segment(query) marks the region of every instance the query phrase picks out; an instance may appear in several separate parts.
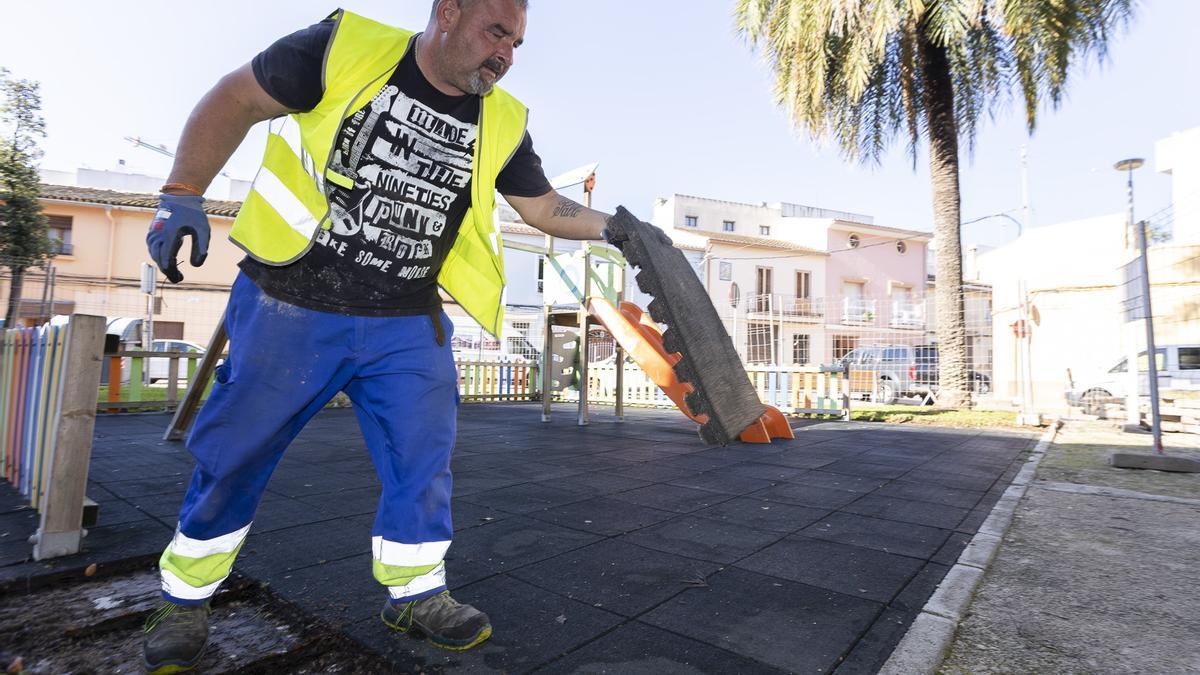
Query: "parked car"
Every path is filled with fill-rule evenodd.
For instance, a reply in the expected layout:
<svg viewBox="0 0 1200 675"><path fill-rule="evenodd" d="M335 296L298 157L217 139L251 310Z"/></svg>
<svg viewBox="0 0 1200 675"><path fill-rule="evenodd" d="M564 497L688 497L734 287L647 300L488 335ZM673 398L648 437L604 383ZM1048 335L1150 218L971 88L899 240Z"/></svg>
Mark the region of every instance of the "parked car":
<svg viewBox="0 0 1200 675"><path fill-rule="evenodd" d="M849 365L851 388L852 395L886 404L894 403L898 398L916 396L926 398L937 393L939 356L937 345L884 345L860 347L854 349L836 362L838 366ZM991 392L990 376L977 371L969 371L969 379L972 392L983 395Z"/></svg>
<svg viewBox="0 0 1200 675"><path fill-rule="evenodd" d="M1128 392L1127 358L1123 358L1105 371L1093 372L1074 379L1065 396L1069 405L1081 407L1088 413L1099 413L1107 402L1123 402ZM1160 389L1175 388L1200 388L1200 345L1169 345L1156 347L1156 366ZM1149 366L1146 350L1139 353L1139 379L1138 396L1149 396Z"/></svg>
<svg viewBox="0 0 1200 675"><path fill-rule="evenodd" d="M159 339L153 341L152 352L177 352L192 353L202 355L206 352L206 348L194 342L179 340ZM169 379L170 358L164 357L152 357L147 360L147 374L150 382ZM179 380L186 380L188 376L187 359L179 359L177 370Z"/></svg>

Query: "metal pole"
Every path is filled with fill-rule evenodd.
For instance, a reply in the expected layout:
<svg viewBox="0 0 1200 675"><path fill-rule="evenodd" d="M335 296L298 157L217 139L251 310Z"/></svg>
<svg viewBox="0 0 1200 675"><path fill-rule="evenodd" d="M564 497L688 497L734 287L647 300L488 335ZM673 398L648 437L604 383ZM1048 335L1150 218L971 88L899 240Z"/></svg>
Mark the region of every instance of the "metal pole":
<svg viewBox="0 0 1200 675"><path fill-rule="evenodd" d="M583 245L583 295L579 312L579 385L578 426L588 426L588 364L590 347L588 333L588 303L591 293L591 261L590 244L586 242Z"/></svg>
<svg viewBox="0 0 1200 675"><path fill-rule="evenodd" d="M1153 324L1153 315L1151 301L1151 287L1148 275L1148 248L1144 222L1136 224L1141 267L1141 280L1147 348L1151 418L1154 452L1159 455L1163 454L1159 404L1159 393L1157 377L1156 351Z"/></svg>
<svg viewBox="0 0 1200 675"><path fill-rule="evenodd" d="M552 322L552 308L546 294L546 285L551 269L550 260L554 254L554 238L550 235L545 235L545 246L547 253L542 269L543 273L543 315L544 333L542 357L542 423L550 422L553 381L552 376L552 369L554 365L554 360L552 352L553 329Z"/></svg>
<svg viewBox="0 0 1200 675"><path fill-rule="evenodd" d="M49 316L47 313L47 296L50 288L51 276L53 269L53 263L49 262L45 272L41 304L39 315L39 321L42 316L47 316L47 321L49 321Z"/></svg>
<svg viewBox="0 0 1200 675"><path fill-rule="evenodd" d="M1132 325L1128 325L1125 330L1128 339L1127 352L1127 390L1125 403L1126 413L1126 430L1133 430L1140 427L1140 409L1139 384L1138 349L1136 328ZM1136 247L1136 241L1130 241L1129 236L1135 226L1134 221L1134 199L1132 173L1133 169L1131 165L1127 170L1127 208L1128 206L1126 237L1130 249Z"/></svg>

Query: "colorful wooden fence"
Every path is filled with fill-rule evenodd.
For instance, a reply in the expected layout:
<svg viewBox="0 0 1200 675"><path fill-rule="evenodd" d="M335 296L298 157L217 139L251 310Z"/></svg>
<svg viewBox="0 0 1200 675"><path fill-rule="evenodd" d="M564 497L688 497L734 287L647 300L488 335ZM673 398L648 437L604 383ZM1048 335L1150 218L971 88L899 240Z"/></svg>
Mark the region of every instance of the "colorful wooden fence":
<svg viewBox="0 0 1200 675"><path fill-rule="evenodd" d="M106 355L104 368L107 375L107 387L103 400L98 403L98 412L111 413L166 409L173 410L179 403L186 389L180 385L193 382L199 361L205 357L203 353L175 351L157 352L134 350L122 350ZM150 367L150 359L160 362L166 360L166 387L147 387L147 373L163 375ZM211 378L206 384L205 398L212 385Z"/></svg>
<svg viewBox="0 0 1200 675"><path fill-rule="evenodd" d="M826 415L847 418L849 413L849 383L843 372L823 372L817 367L790 367L786 368L749 366L747 372L763 403L771 405L788 414ZM674 407L673 403L643 371L634 365L627 365L624 374L624 402L629 405L661 407ZM589 401L611 403L616 402L616 364L589 364L588 374L589 388ZM562 400L577 400L578 392L567 390L560 395Z"/></svg>
<svg viewBox="0 0 1200 675"><path fill-rule="evenodd" d="M67 326L44 325L38 328L11 329L3 331L3 342L0 348L0 473L29 500L34 508L41 510L48 480L48 457L54 446L65 371L63 358L66 346Z"/></svg>
<svg viewBox="0 0 1200 675"><path fill-rule="evenodd" d="M465 402L498 401L531 401L540 400L539 384L540 380L538 364L531 362L515 362L468 360L455 360L459 378L459 397Z"/></svg>

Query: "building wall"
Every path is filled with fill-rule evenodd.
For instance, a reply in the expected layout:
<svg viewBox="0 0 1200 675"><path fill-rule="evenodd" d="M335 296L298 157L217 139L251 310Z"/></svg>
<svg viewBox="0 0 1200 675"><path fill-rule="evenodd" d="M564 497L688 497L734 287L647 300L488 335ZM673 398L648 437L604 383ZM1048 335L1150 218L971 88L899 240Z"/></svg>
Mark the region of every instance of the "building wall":
<svg viewBox="0 0 1200 675"><path fill-rule="evenodd" d="M1157 141L1155 148L1155 167L1157 171L1170 174L1172 179L1173 209L1173 241L1177 244L1200 244L1200 127L1196 127Z"/></svg>
<svg viewBox="0 0 1200 675"><path fill-rule="evenodd" d="M1030 356L1035 406L1042 411L1064 410L1069 371L1075 377L1109 368L1126 353L1128 341L1135 332L1123 322L1120 311L1122 292L1120 267L1130 259L1131 252L1125 248L1126 226L1123 213L1033 228L1014 241L977 257L980 278L993 286L994 389L998 398L1019 396L1018 341L1011 326L1019 319L1019 281L1026 283L1030 302Z"/></svg>
<svg viewBox="0 0 1200 675"><path fill-rule="evenodd" d="M926 241L905 240L906 251L902 254L897 251L896 242L900 237L866 233L850 224L840 224L827 230L825 246L830 253L827 279L824 295L829 298L841 298L843 294L843 283L847 281L864 281L864 297L891 300L897 287L908 288L913 298L923 295L926 280L925 263ZM857 248L849 248L848 241L850 234L858 234L860 243Z"/></svg>

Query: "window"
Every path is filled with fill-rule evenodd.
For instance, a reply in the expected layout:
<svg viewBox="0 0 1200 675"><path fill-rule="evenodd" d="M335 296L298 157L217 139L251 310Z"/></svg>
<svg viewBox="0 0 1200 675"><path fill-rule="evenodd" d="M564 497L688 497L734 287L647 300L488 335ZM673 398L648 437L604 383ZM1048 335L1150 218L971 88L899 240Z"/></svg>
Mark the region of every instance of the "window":
<svg viewBox="0 0 1200 675"><path fill-rule="evenodd" d="M1185 348L1181 347L1179 350L1179 366L1180 370L1200 370L1200 348L1193 347Z"/></svg>
<svg viewBox="0 0 1200 675"><path fill-rule="evenodd" d="M896 243L896 249L898 253L902 255L907 252L907 246L906 242L902 240L898 240Z"/></svg>
<svg viewBox="0 0 1200 675"><path fill-rule="evenodd" d="M684 223L685 227L694 228L698 227L698 217L694 216L684 216Z"/></svg>
<svg viewBox="0 0 1200 675"><path fill-rule="evenodd" d="M747 331L747 342L746 361L751 364L761 364L774 363L778 348L779 326L770 324L757 324L751 323Z"/></svg>
<svg viewBox="0 0 1200 675"><path fill-rule="evenodd" d="M909 352L908 347L897 346L899 347L891 347L883 349L882 359L885 361L907 361Z"/></svg>
<svg viewBox="0 0 1200 675"><path fill-rule="evenodd" d="M852 351L857 347L858 340L858 336L836 335L833 338L833 356L834 360L840 360Z"/></svg>
<svg viewBox="0 0 1200 675"><path fill-rule="evenodd" d="M802 299L806 300L811 298L811 273L808 271L797 271L796 276L796 290L795 294L797 299Z"/></svg>
<svg viewBox="0 0 1200 675"><path fill-rule="evenodd" d="M1157 371L1161 373L1165 368L1165 349L1156 349L1156 354L1155 363ZM1140 352L1138 362L1139 372L1149 372L1149 363L1147 357L1146 352Z"/></svg>
<svg viewBox="0 0 1200 675"><path fill-rule="evenodd" d="M792 363L796 365L803 365L810 363L810 336L807 334L794 334L792 337Z"/></svg>
<svg viewBox="0 0 1200 675"><path fill-rule="evenodd" d="M847 240L847 244L848 248L855 249L860 245L861 241L859 235L855 234L850 234Z"/></svg>
<svg viewBox="0 0 1200 675"><path fill-rule="evenodd" d="M756 288L755 292L756 298L755 311L766 311L771 307L770 302L770 296L772 292L772 268L762 267L756 267Z"/></svg>
<svg viewBox="0 0 1200 675"><path fill-rule="evenodd" d="M735 232L735 221L725 220L727 221L723 221L723 230L726 232Z"/></svg>
<svg viewBox="0 0 1200 675"><path fill-rule="evenodd" d="M770 226L766 225L759 225L759 236L770 236Z"/></svg>
<svg viewBox="0 0 1200 675"><path fill-rule="evenodd" d="M73 217L69 216L47 215L47 233L51 243L51 254L71 255L73 251L71 235L72 231Z"/></svg>
<svg viewBox="0 0 1200 675"><path fill-rule="evenodd" d="M537 292L543 294L544 290L545 257L539 255L538 259L537 274Z"/></svg>

